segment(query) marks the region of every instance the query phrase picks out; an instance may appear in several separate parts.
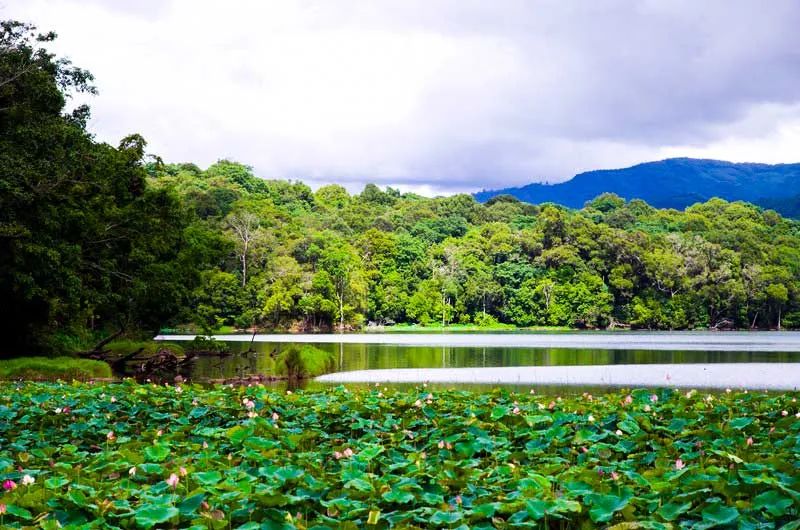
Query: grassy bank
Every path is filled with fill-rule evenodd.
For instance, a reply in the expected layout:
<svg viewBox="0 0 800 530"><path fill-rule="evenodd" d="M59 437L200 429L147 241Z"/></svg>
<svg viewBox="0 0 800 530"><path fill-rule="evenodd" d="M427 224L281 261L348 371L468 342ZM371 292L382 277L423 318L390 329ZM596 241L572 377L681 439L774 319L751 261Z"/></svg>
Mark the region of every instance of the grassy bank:
<svg viewBox="0 0 800 530"><path fill-rule="evenodd" d="M105 362L93 360L68 357L58 357L54 358L42 357L22 357L13 359L0 361L0 379L53 380L57 379L70 380L74 379L85 380L96 378L112 378L111 368Z"/></svg>
<svg viewBox="0 0 800 530"><path fill-rule="evenodd" d="M365 328L365 331L395 332L474 332L505 331L541 331L546 332L569 331L575 331L576 328L553 326L520 327L510 324L497 323L489 325L461 324L450 324L445 326L433 324L434 325L408 324L397 324L389 326L382 326L375 328Z"/></svg>
<svg viewBox="0 0 800 530"><path fill-rule="evenodd" d="M31 383L18 386L0 385L0 480L14 482L0 496L6 507L3 528L20 528L37 522L45 527L78 527L91 521L98 527L148 528L159 527L234 528L460 527L485 528L537 527L588 528L623 524L617 528L722 528L738 524L748 528L791 528L800 517L800 425L795 394L731 393L713 397L692 393L638 391L558 400L529 394L449 392L332 389L314 393L281 394L262 388L213 388L117 385L62 385Z"/></svg>

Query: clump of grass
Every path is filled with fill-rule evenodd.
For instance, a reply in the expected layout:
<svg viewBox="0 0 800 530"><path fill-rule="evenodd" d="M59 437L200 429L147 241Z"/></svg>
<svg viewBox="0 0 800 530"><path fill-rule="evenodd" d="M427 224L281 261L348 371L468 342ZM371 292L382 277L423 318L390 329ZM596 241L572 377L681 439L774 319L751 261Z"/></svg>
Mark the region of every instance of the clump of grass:
<svg viewBox="0 0 800 530"><path fill-rule="evenodd" d="M333 365L334 361L334 356L332 352L320 349L310 345L304 345L300 346L292 345L282 351L278 359L277 368L280 374L288 376L290 378L299 378L314 377L328 372Z"/></svg>
<svg viewBox="0 0 800 530"><path fill-rule="evenodd" d="M97 378L112 378L112 373L110 366L106 363L101 361L68 357L58 357L54 358L42 357L24 357L0 361L0 379L26 379L35 380L74 379L83 380Z"/></svg>

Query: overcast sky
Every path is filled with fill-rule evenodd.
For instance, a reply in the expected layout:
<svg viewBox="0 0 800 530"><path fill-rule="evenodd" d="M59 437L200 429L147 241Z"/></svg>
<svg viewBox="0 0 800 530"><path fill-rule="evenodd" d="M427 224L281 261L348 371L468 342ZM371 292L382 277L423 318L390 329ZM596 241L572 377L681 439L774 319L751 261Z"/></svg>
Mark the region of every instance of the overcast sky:
<svg viewBox="0 0 800 530"><path fill-rule="evenodd" d="M90 126L99 139L116 144L126 133L139 132L148 140L150 151L171 162L192 161L204 167L222 157L252 165L259 176L299 178L314 186L335 181L357 191L368 181L429 194L468 191L566 179L583 170L618 167L674 156L708 157L737 161L798 162L800 153L800 2L789 0L550 1L454 0L263 1L133 0L0 0L0 17L24 20L60 34L56 50L95 74L100 94L92 99L93 117Z"/></svg>

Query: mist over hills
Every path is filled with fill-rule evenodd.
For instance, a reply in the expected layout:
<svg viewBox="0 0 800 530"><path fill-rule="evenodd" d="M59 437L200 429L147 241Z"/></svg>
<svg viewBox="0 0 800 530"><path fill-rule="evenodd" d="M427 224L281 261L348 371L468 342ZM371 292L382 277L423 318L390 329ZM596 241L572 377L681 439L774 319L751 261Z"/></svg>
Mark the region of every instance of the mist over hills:
<svg viewBox="0 0 800 530"><path fill-rule="evenodd" d="M731 201L742 200L777 210L783 215L797 217L800 213L800 163L784 164L737 163L715 160L684 158L673 158L660 161L644 163L621 169L597 170L581 173L562 183L551 184L533 183L525 186L483 191L473 194L478 201L484 202L498 195L511 195L525 202L536 203L551 202L574 208L581 208L584 203L605 192L612 192L626 199L642 199L655 207L682 209L694 203L718 197Z"/></svg>

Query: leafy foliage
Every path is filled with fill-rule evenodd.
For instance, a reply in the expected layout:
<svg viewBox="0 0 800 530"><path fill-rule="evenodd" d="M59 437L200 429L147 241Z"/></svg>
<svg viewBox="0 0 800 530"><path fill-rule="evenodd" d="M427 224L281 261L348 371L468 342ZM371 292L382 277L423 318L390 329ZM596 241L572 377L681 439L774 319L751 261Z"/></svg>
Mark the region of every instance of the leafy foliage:
<svg viewBox="0 0 800 530"><path fill-rule="evenodd" d="M332 389L315 393L280 394L264 388L141 387L128 382L118 385L0 384L0 480L15 483L0 494L4 528L52 527L133 528L164 527L248 528L435 527L462 525L479 528L544 527L554 523L570 529L619 524L618 528L725 527L734 523L748 527L787 528L800 517L800 483L796 454L800 432L795 394L732 393L713 396L664 390L554 398L496 390L490 393L409 391Z"/></svg>

